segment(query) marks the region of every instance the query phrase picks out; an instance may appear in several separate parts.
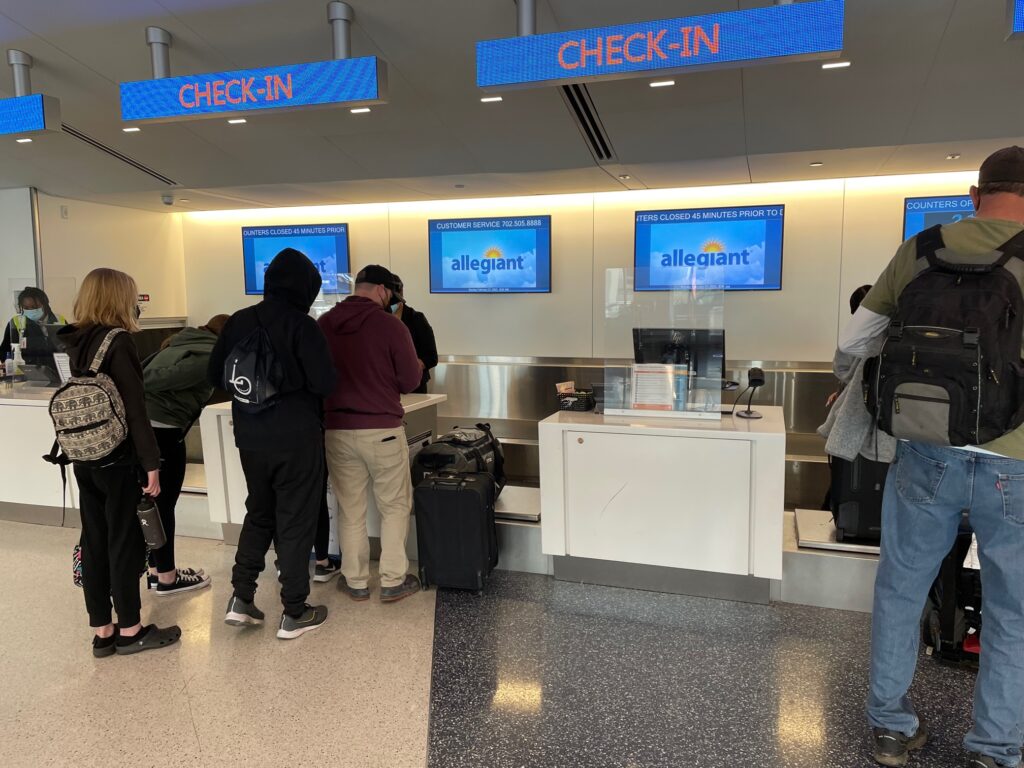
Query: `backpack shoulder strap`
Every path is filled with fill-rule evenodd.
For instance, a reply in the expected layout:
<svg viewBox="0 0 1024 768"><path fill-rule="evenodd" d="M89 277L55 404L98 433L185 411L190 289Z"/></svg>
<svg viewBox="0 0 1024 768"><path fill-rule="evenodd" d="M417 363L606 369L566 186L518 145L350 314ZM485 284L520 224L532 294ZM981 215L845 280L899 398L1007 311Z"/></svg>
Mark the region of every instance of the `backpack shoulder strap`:
<svg viewBox="0 0 1024 768"><path fill-rule="evenodd" d="M945 248L944 240L941 232L942 225L936 225L919 233L916 238L916 251L918 261L927 260L934 256L938 251Z"/></svg>
<svg viewBox="0 0 1024 768"><path fill-rule="evenodd" d="M997 249L1003 256L999 263L1002 265L1014 258L1024 260L1024 229Z"/></svg>
<svg viewBox="0 0 1024 768"><path fill-rule="evenodd" d="M114 328L109 331L97 351L89 368L89 372L94 375L98 374L109 348L116 337L121 334L128 332L122 328Z"/></svg>

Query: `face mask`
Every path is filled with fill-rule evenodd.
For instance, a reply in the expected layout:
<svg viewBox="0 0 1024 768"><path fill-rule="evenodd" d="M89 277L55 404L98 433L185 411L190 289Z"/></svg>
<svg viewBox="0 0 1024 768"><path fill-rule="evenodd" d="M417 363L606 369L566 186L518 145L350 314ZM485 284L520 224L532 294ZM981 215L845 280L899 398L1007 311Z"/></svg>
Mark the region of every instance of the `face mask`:
<svg viewBox="0 0 1024 768"><path fill-rule="evenodd" d="M390 305L389 310L392 314L396 314L401 306L401 302L395 302Z"/></svg>
<svg viewBox="0 0 1024 768"><path fill-rule="evenodd" d="M34 322L38 322L43 319L45 311L43 308L36 308L34 309L24 309L23 314L26 319Z"/></svg>

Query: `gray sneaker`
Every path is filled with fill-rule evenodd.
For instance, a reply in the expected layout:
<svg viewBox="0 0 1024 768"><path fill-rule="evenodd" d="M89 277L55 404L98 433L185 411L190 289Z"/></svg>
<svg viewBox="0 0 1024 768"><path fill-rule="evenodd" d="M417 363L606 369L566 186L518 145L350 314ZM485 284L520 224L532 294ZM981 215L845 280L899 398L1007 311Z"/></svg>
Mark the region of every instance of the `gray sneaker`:
<svg viewBox="0 0 1024 768"><path fill-rule="evenodd" d="M898 732L880 728L872 729L873 757L878 764L892 768L901 768L909 763L910 752L921 749L927 742L928 736L923 724L920 724L917 733L910 737Z"/></svg>
<svg viewBox="0 0 1024 768"><path fill-rule="evenodd" d="M966 768L1001 768L999 763L996 762L993 758L976 753L969 753L967 759Z"/></svg>
<svg viewBox="0 0 1024 768"><path fill-rule="evenodd" d="M420 591L420 583L417 577L410 574L408 574L402 584L392 587L382 587L380 595L381 602L388 603L396 602Z"/></svg>
<svg viewBox="0 0 1024 768"><path fill-rule="evenodd" d="M360 602L369 600L370 596L370 591L368 587L360 588L351 587L348 583L345 577L341 574L338 584L338 590L348 595L354 601Z"/></svg>
<svg viewBox="0 0 1024 768"><path fill-rule="evenodd" d="M311 606L307 604L301 617L294 618L283 613L277 635L278 639L295 639L308 632L317 629L327 621L328 613L326 606Z"/></svg>
<svg viewBox="0 0 1024 768"><path fill-rule="evenodd" d="M264 624L265 614L255 607L254 603L247 602L235 596L231 596L228 603L224 620L226 624L233 626L245 626L249 625L256 626Z"/></svg>

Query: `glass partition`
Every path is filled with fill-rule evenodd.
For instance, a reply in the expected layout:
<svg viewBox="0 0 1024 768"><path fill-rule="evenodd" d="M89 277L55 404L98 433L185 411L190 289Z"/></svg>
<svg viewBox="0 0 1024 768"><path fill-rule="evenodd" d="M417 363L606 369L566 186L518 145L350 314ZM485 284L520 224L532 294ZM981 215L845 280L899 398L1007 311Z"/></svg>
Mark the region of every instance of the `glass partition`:
<svg viewBox="0 0 1024 768"><path fill-rule="evenodd" d="M725 366L724 293L712 272L721 268L709 267L701 271L699 288L696 279L689 280L690 287L676 290L636 291L632 269L611 269L606 271L604 320L606 344L615 357L605 360L604 397L604 412L608 415L641 415L653 417L720 419Z"/></svg>
<svg viewBox="0 0 1024 768"><path fill-rule="evenodd" d="M41 290L36 286L34 278L12 278L7 281L5 300L0 308L3 312L4 338L11 346L4 346L4 352L13 354L16 374L29 384L52 386L61 382L54 354L60 352L62 344L56 335L61 327L71 319L71 307L75 298L76 284L75 278L54 278L47 281L46 290Z"/></svg>
<svg viewBox="0 0 1024 768"><path fill-rule="evenodd" d="M314 318L318 319L329 311L339 302L343 300L352 293L354 282L354 275L347 273L337 273L333 279L325 279L320 292L312 305L310 313Z"/></svg>

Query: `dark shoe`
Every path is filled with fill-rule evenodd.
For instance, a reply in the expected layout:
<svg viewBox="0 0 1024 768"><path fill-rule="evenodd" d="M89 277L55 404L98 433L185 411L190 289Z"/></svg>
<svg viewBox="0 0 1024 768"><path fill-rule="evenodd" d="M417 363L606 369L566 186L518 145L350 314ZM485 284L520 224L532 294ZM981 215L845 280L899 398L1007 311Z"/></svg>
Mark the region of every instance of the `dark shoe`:
<svg viewBox="0 0 1024 768"><path fill-rule="evenodd" d="M333 561L328 561L327 565L316 564L313 582L324 583L328 582L340 573L340 569Z"/></svg>
<svg viewBox="0 0 1024 768"><path fill-rule="evenodd" d="M203 574L187 574L180 569L177 573L175 582L168 584L157 582L156 593L159 596L165 596L202 589L211 585L211 578Z"/></svg>
<svg viewBox="0 0 1024 768"><path fill-rule="evenodd" d="M204 577L205 573L203 569L181 568L177 570L177 576L193 577L195 576ZM159 584L159 578L151 573L147 573L147 590L156 590Z"/></svg>
<svg viewBox="0 0 1024 768"><path fill-rule="evenodd" d="M311 606L307 604L301 617L294 618L286 614L282 615L277 637L281 639L295 639L310 631L317 629L327 621L328 611L325 606Z"/></svg>
<svg viewBox="0 0 1024 768"><path fill-rule="evenodd" d="M1000 764L996 762L993 758L976 753L969 753L967 757L966 768L1000 768Z"/></svg>
<svg viewBox="0 0 1024 768"><path fill-rule="evenodd" d="M927 743L928 735L922 723L914 736L908 737L901 733L881 728L872 729L873 757L878 764L892 768L901 768L907 765L911 751L919 750Z"/></svg>
<svg viewBox="0 0 1024 768"><path fill-rule="evenodd" d="M342 575L339 580L338 585L338 590L348 595L354 601L360 602L369 600L370 596L370 592L369 588L363 588L359 589L351 587L347 582L346 578Z"/></svg>
<svg viewBox="0 0 1024 768"><path fill-rule="evenodd" d="M181 636L181 631L179 627L175 626L164 628L159 628L154 625L146 625L137 635L130 637L119 637L115 645L117 655L131 655L140 652L168 647L178 642Z"/></svg>
<svg viewBox="0 0 1024 768"><path fill-rule="evenodd" d="M254 603L245 601L236 596L232 596L228 603L224 620L226 624L233 626L245 626L249 625L256 626L264 624L265 614L256 607Z"/></svg>
<svg viewBox="0 0 1024 768"><path fill-rule="evenodd" d="M92 642L92 653L95 658L104 658L112 656L116 654L116 649L115 645L118 637L117 628L115 625L115 632L108 638L101 638L94 635Z"/></svg>
<svg viewBox="0 0 1024 768"><path fill-rule="evenodd" d="M381 602L389 603L396 602L420 591L420 583L417 577L410 574L406 576L405 580L402 584L392 587L382 587L380 595Z"/></svg>

